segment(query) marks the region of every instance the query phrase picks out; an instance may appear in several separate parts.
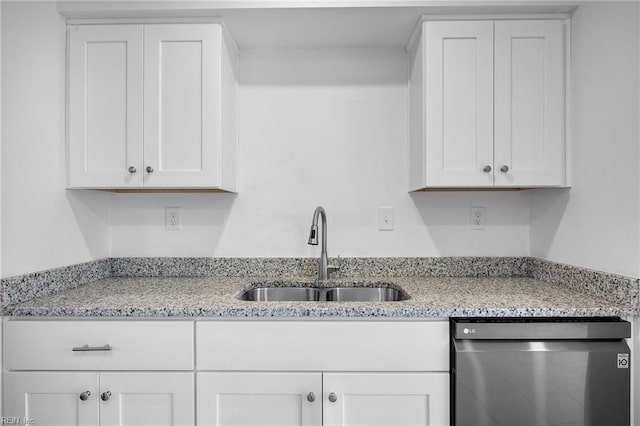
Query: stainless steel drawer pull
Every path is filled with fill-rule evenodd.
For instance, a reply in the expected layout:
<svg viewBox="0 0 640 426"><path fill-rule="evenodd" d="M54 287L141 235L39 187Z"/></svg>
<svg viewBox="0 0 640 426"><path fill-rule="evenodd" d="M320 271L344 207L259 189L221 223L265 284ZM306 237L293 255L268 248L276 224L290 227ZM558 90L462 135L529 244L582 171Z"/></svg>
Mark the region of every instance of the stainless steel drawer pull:
<svg viewBox="0 0 640 426"><path fill-rule="evenodd" d="M328 400L333 403L335 403L337 400L337 395L335 393L331 392L328 397Z"/></svg>
<svg viewBox="0 0 640 426"><path fill-rule="evenodd" d="M105 391L107 392L103 392L100 397L102 401L106 401L105 402L109 400L111 396L112 395L110 391Z"/></svg>
<svg viewBox="0 0 640 426"><path fill-rule="evenodd" d="M108 344L100 347L97 347L86 345L81 346L72 348L72 351L84 352L91 351L111 351L112 347Z"/></svg>
<svg viewBox="0 0 640 426"><path fill-rule="evenodd" d="M87 391L82 392L79 396L80 400L85 401L87 401L89 398L91 394L91 392L87 390Z"/></svg>
<svg viewBox="0 0 640 426"><path fill-rule="evenodd" d="M307 400L310 402L314 402L316 398L315 394L313 392L309 392L307 396Z"/></svg>

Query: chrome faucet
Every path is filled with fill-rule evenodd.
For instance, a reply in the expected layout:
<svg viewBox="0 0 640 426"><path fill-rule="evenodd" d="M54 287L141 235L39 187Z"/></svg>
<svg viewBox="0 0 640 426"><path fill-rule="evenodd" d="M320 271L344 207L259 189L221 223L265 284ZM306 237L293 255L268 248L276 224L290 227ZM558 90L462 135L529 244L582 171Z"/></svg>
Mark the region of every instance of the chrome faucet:
<svg viewBox="0 0 640 426"><path fill-rule="evenodd" d="M327 244L327 235L326 214L324 208L319 206L315 209L308 241L308 245L318 245L318 218L321 217L322 227L321 253L319 261L318 274L318 280L328 280L330 272L336 271L340 268L328 265Z"/></svg>

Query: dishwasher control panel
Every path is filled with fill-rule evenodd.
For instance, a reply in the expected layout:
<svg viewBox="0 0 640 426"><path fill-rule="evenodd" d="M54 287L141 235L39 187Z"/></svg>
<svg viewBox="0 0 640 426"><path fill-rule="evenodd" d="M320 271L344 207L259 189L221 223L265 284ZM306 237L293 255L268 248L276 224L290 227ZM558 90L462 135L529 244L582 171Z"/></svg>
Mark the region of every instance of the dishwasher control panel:
<svg viewBox="0 0 640 426"><path fill-rule="evenodd" d="M464 340L547 340L600 339L604 340L629 338L631 334L631 324L617 317L558 317L536 318L472 318L451 318L451 334L453 339Z"/></svg>

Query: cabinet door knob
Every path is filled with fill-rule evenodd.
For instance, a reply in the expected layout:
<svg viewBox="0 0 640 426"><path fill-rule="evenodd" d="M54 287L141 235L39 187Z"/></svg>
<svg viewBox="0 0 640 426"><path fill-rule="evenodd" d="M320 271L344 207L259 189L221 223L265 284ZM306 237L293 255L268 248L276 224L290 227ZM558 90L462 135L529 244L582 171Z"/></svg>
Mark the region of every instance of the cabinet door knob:
<svg viewBox="0 0 640 426"><path fill-rule="evenodd" d="M153 167L149 166L147 166L146 169L147 173L153 173L154 171Z"/></svg>
<svg viewBox="0 0 640 426"><path fill-rule="evenodd" d="M136 167L132 166L131 165L128 169L128 172L132 174L135 174L137 171Z"/></svg>
<svg viewBox="0 0 640 426"><path fill-rule="evenodd" d="M483 172L488 173L490 173L492 169L493 168L489 165L486 165L485 167L484 165Z"/></svg>
<svg viewBox="0 0 640 426"><path fill-rule="evenodd" d="M316 398L315 394L313 392L309 392L307 396L307 400L310 402L314 402Z"/></svg>
<svg viewBox="0 0 640 426"><path fill-rule="evenodd" d="M80 400L83 401L87 401L89 398L91 394L91 392L87 390L87 391L82 392L79 396Z"/></svg>
<svg viewBox="0 0 640 426"><path fill-rule="evenodd" d="M337 397L335 393L331 392L328 397L328 400L333 403L335 403L337 401Z"/></svg>
<svg viewBox="0 0 640 426"><path fill-rule="evenodd" d="M102 401L107 401L109 400L111 396L111 392L109 391L105 391L107 392L103 392L100 397Z"/></svg>
<svg viewBox="0 0 640 426"><path fill-rule="evenodd" d="M509 167L507 165L503 165L500 169L501 172L503 173L507 173L509 171Z"/></svg>

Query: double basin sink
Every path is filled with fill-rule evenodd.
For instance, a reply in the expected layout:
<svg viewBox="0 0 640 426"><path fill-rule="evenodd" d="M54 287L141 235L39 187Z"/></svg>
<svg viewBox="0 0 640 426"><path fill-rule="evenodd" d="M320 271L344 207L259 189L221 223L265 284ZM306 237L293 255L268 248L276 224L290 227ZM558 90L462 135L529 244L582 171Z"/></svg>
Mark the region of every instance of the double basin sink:
<svg viewBox="0 0 640 426"><path fill-rule="evenodd" d="M307 302L382 302L401 301L410 298L405 291L385 285L375 285L359 286L329 287L293 286L262 286L245 289L241 293L237 295L237 299L248 301L284 301Z"/></svg>

